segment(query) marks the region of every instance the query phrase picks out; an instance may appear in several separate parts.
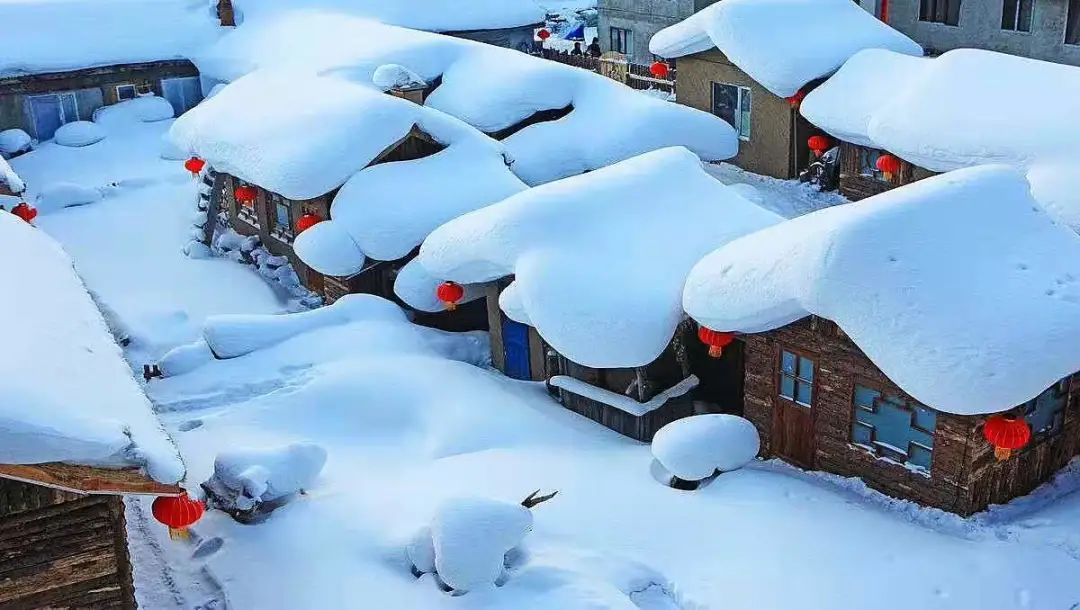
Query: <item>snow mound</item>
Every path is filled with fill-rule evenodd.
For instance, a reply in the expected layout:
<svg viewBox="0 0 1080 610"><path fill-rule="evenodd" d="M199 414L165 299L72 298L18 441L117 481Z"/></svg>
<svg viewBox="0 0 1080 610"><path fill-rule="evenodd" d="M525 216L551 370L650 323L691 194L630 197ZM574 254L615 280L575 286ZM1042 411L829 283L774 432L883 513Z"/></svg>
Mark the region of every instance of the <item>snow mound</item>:
<svg viewBox="0 0 1080 610"><path fill-rule="evenodd" d="M724 0L708 7L681 22L660 31L650 39L650 52L663 57L681 57L717 48L733 63L774 94L781 97L791 96L808 83L832 74L851 56L862 49L881 48L913 56L922 56L923 50L917 43L882 22L856 4L847 0Z"/></svg>
<svg viewBox="0 0 1080 610"><path fill-rule="evenodd" d="M859 202L817 211L739 239L705 257L690 273L684 293L685 311L705 326L719 330L753 333L777 328L812 314L833 320L891 380L915 398L934 409L962 415L998 412L1029 400L1060 379L1080 369L1080 236L1055 222L1035 203L1023 174L1004 166L984 166L942 174Z"/></svg>
<svg viewBox="0 0 1080 610"><path fill-rule="evenodd" d="M55 131L54 139L55 143L62 146L71 147L82 147L94 144L104 139L107 135L105 130L99 125L89 121L75 121L63 125Z"/></svg>
<svg viewBox="0 0 1080 610"><path fill-rule="evenodd" d="M720 414L704 414L677 420L662 427L652 439L652 455L670 472L681 479L689 481L697 481L708 478L717 471L726 472L741 468L753 460L757 455L760 448L760 439L757 429L750 421L734 415Z"/></svg>
<svg viewBox="0 0 1080 610"><path fill-rule="evenodd" d="M58 182L47 185L39 191L36 199L39 211L46 212L64 208L90 204L100 201L104 197L101 190L71 183Z"/></svg>
<svg viewBox="0 0 1080 610"><path fill-rule="evenodd" d="M492 586L504 571L506 553L520 544L533 525L533 516L530 510L521 505L487 498L461 498L445 501L438 510L431 525L436 571L443 581L457 591L468 591Z"/></svg>
<svg viewBox="0 0 1080 610"><path fill-rule="evenodd" d="M0 367L11 373L0 377L0 464L63 462L114 468L143 467L154 480L173 484L181 479L185 471L176 451L155 417L150 402L142 393L100 313L73 268L72 260L47 235L12 215L0 213L0 259L19 262L4 266L4 284L12 287L0 301L0 336L5 337L0 352Z"/></svg>
<svg viewBox="0 0 1080 610"><path fill-rule="evenodd" d="M174 118L174 110L170 102L162 97L152 96L144 96L100 108L95 111L93 117L94 122L107 127L121 127L127 124L140 122L147 123L162 121Z"/></svg>
<svg viewBox="0 0 1080 610"><path fill-rule="evenodd" d="M377 68L374 73L372 79L375 86L383 90L388 90L398 88L423 88L427 86L427 82L417 74L405 67L398 64L386 64Z"/></svg>
<svg viewBox="0 0 1080 610"><path fill-rule="evenodd" d="M30 135L20 129L8 129L0 131L0 155L11 155L30 149L32 141Z"/></svg>
<svg viewBox="0 0 1080 610"><path fill-rule="evenodd" d="M778 222L781 218L746 201L704 171L701 161L687 149L671 148L649 153L591 173L537 187L451 221L434 231L420 249L419 262L431 276L464 284L480 284L513 275L516 279L501 295L500 306L512 319L535 326L544 339L563 355L585 366L605 368L643 366L654 360L665 349L683 316L681 298L684 279L692 266L708 252L737 237Z"/></svg>
<svg viewBox="0 0 1080 610"><path fill-rule="evenodd" d="M26 188L24 183L11 167L9 163L2 157L0 157L0 186L5 187L13 193L22 193Z"/></svg>
<svg viewBox="0 0 1080 610"><path fill-rule="evenodd" d="M327 451L314 443L293 443L285 446L266 449L241 449L220 453L215 460L211 486L227 489L234 493L235 507L241 510L251 510L260 503L273 502L310 489L321 472L327 460Z"/></svg>

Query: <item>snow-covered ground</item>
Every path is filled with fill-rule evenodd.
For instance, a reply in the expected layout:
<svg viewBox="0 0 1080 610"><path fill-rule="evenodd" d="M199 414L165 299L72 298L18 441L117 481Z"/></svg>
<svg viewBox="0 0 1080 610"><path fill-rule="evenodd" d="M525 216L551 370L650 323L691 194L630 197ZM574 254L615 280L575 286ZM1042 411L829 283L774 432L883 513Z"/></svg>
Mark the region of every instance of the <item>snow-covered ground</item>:
<svg viewBox="0 0 1080 610"><path fill-rule="evenodd" d="M308 441L325 448L329 460L313 487L258 525L242 525L214 510L195 528L196 545L172 544L141 503L132 502L129 517L141 608L266 609L300 608L685 610L898 609L996 610L1077 608L1080 603L1080 492L1080 476L1071 470L1030 498L968 520L884 498L853 481L803 473L777 462L760 462L721 476L696 493L665 488L653 478L650 449L562 409L536 384L512 381L471 363L481 351L473 335L458 337L413 326L384 306L379 313L311 331L234 359L212 362L187 374L151 382L147 388L187 461L192 489L211 474L217 454ZM36 223L68 248L87 283L133 337L127 355L135 366L159 357L166 349L198 338L204 317L224 313L273 314L286 304L250 269L226 260L191 260L183 257L195 187L177 162L160 160L158 137L168 122L111 129L106 140L80 149L47 145L12 162L34 195L58 181L106 189L101 201L77 208L46 210ZM534 525L522 548L510 554L510 575L503 585L452 597L427 578L414 579L404 549L417 530L429 524L443 500L470 495L517 502L537 488L560 494L533 509ZM773 181L718 167L721 180L754 185L766 206L789 216L831 201L793 183Z"/></svg>

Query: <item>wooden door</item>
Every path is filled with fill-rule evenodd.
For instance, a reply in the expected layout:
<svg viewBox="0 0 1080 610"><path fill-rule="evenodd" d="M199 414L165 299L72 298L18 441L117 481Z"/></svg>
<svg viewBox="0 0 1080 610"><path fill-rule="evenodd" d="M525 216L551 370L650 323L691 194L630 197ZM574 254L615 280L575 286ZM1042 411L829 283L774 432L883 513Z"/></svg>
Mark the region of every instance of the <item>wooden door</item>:
<svg viewBox="0 0 1080 610"><path fill-rule="evenodd" d="M814 410L816 366L816 356L781 345L777 350L775 371L776 381L774 392L774 414L772 436L773 452L785 460L805 468L814 468Z"/></svg>
<svg viewBox="0 0 1080 610"><path fill-rule="evenodd" d="M503 314L502 319L502 336L504 352L504 372L507 376L515 379L528 380L532 378L530 359L529 326L511 320Z"/></svg>

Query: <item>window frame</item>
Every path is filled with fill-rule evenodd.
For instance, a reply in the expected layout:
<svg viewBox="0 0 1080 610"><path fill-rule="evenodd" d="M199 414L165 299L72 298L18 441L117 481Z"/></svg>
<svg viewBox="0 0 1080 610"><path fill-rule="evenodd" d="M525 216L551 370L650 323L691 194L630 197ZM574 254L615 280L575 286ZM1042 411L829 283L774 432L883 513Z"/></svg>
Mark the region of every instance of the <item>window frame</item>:
<svg viewBox="0 0 1080 610"><path fill-rule="evenodd" d="M292 243L295 237L292 225L292 201L276 193L269 193L268 202L272 207L273 215L268 214L268 218L271 222L270 234L277 239L286 243ZM284 208L286 212L286 216L288 220L283 226L280 221L279 214L280 208Z"/></svg>
<svg viewBox="0 0 1080 610"><path fill-rule="evenodd" d="M1007 3L1011 0L1002 0L1002 16L1001 20L1000 31L1022 34L1031 34L1034 20L1034 12L1037 0L1015 0L1015 5L1012 16L1013 24L1011 28L1006 26L1007 8ZM1029 4L1026 23L1022 24L1021 19L1025 2ZM1023 25L1027 28L1021 27Z"/></svg>
<svg viewBox="0 0 1080 610"><path fill-rule="evenodd" d="M258 208L261 197L262 190L256 185L244 181L234 177L234 183L232 191L230 194L236 213L236 217L256 229L263 229L259 220ZM257 195L255 200L250 208L237 201L232 193L238 188L245 185L256 189Z"/></svg>
<svg viewBox="0 0 1080 610"><path fill-rule="evenodd" d="M904 396L902 392L889 391L881 384L867 378L857 377L852 384L850 400L851 408L851 425L848 429L849 441L852 445L866 451L877 458L882 458L897 462L908 468L916 469L929 475L933 467L936 439L937 419L939 412L909 397ZM910 415L909 427L913 430L926 434L930 437L931 443L930 447L910 439L902 460L895 457L892 449L886 448L874 438L877 428L858 419L859 411L879 412L873 409L867 409L857 402L858 391L860 387L876 392L881 397L892 397L903 403ZM934 427L929 429L919 426L917 422L917 411L914 404L934 413ZM910 462L912 453L910 447L913 443L929 453L930 457L929 463L926 467ZM857 441L854 436L854 429L860 426L869 428L871 433L871 445Z"/></svg>
<svg viewBox="0 0 1080 610"><path fill-rule="evenodd" d="M136 99L139 95L137 84L131 83L124 83L122 84L118 84L113 87L118 101L126 101ZM124 97L120 90L130 88L131 93L131 97Z"/></svg>
<svg viewBox="0 0 1080 610"><path fill-rule="evenodd" d="M962 19L962 0L920 0L919 5L918 21L922 23L930 23L950 27L960 27ZM955 23L950 23L949 16L949 7L952 2L956 2L956 16ZM937 13L944 13L942 18L937 18ZM925 10L928 6L932 7L930 11ZM944 6L944 10L939 9Z"/></svg>
<svg viewBox="0 0 1080 610"><path fill-rule="evenodd" d="M778 398L796 406L813 410L817 398L818 358L815 354L780 343L776 352L774 367L774 393ZM794 376L785 372L783 366L785 351L795 356ZM810 389L810 395L809 404L798 400L800 383L807 384ZM801 361L808 361L811 365L811 378L807 379L799 376L800 369L799 365ZM793 379L792 398L783 394L783 380L786 377Z"/></svg>
<svg viewBox="0 0 1080 610"><path fill-rule="evenodd" d="M1063 44L1071 46L1080 46L1080 0L1066 0L1065 26L1063 34ZM1070 32L1072 39L1070 42Z"/></svg>
<svg viewBox="0 0 1080 610"><path fill-rule="evenodd" d="M632 50L632 30L627 28L623 28L611 26L609 29L609 44L610 50L630 57ZM614 44L617 38L619 42L619 45ZM616 37L616 32L619 35Z"/></svg>
<svg viewBox="0 0 1080 610"><path fill-rule="evenodd" d="M1055 398L1061 398L1060 406L1056 409L1052 418L1050 427L1043 430L1036 430L1032 428L1032 437L1039 440L1051 439L1060 435L1064 429L1064 422L1068 405L1072 376L1070 375L1060 380L1042 392L1036 397L1020 405L1024 418L1031 424L1029 416L1033 414L1037 408L1039 399L1048 392L1054 392L1058 394Z"/></svg>
<svg viewBox="0 0 1080 610"><path fill-rule="evenodd" d="M730 125L736 130L738 138L742 141L750 141L752 135L753 93L750 87L733 83L718 81L711 81L710 100L711 114L724 119L715 112L718 87L730 87L735 89L735 110L733 120L738 119L738 125ZM744 98L748 103L749 108L744 112L743 107Z"/></svg>

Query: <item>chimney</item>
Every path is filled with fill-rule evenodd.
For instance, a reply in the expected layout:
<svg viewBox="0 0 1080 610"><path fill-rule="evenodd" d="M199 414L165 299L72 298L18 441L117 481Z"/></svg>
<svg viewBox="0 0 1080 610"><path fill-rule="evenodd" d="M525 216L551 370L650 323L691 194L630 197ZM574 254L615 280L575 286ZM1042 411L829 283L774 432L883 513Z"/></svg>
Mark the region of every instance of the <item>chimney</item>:
<svg viewBox="0 0 1080 610"><path fill-rule="evenodd" d="M232 0L218 0L217 7L217 14L220 21L220 25L224 27L236 27L234 6L233 8Z"/></svg>
<svg viewBox="0 0 1080 610"><path fill-rule="evenodd" d="M393 87L386 92L392 95L420 105L424 104L426 85L420 84L408 84Z"/></svg>

